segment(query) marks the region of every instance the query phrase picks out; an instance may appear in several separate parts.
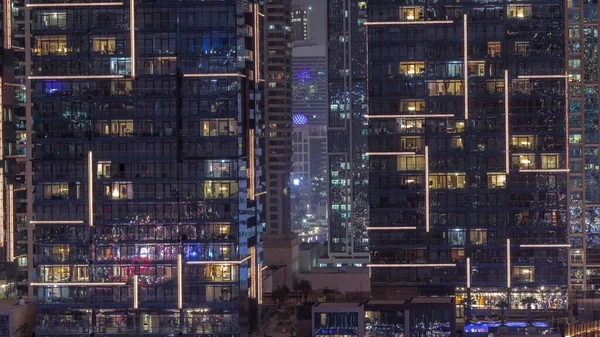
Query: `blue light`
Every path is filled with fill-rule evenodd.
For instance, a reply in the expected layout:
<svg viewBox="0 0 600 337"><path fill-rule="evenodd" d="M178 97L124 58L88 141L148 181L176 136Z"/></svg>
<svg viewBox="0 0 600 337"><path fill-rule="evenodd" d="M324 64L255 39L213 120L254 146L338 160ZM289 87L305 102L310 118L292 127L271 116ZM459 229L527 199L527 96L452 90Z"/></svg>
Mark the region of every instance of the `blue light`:
<svg viewBox="0 0 600 337"><path fill-rule="evenodd" d="M304 125L308 124L308 118L303 114L295 114L292 116L293 124L296 125Z"/></svg>

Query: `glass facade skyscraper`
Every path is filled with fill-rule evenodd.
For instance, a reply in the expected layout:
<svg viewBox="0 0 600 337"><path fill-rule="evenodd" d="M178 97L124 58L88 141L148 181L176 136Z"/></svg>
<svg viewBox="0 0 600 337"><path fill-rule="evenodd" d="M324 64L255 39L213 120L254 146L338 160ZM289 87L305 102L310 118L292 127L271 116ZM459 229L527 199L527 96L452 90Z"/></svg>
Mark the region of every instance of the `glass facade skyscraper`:
<svg viewBox="0 0 600 337"><path fill-rule="evenodd" d="M33 179L28 212L35 245L34 271L30 277L37 302L37 336L91 335L104 336L139 334L217 334L227 336L246 335L249 327L248 298L260 301L259 281L260 259L260 226L262 207L255 195L261 192L260 142L262 119L259 107L261 91L261 20L259 4L251 1L119 1L89 2L32 0L25 7L26 34L25 51L26 112L33 146L29 155Z"/></svg>
<svg viewBox="0 0 600 337"><path fill-rule="evenodd" d="M543 309L566 309L568 283L567 186L569 153L567 149L567 78L565 68L564 3L555 1L495 2L426 2L371 0L368 4L368 62L369 194L370 214L369 235L371 278L374 297L387 297L427 295L457 295L457 302L470 291L477 308L490 308L508 292L513 307L520 307L520 298L535 295Z"/></svg>
<svg viewBox="0 0 600 337"><path fill-rule="evenodd" d="M366 229L369 219L367 192L368 187L367 144L367 123L365 116L367 112L366 60L366 30L364 23L367 19L366 1L346 0L328 0L328 81L329 99L328 136L329 230L329 256L336 259L337 263L347 264L364 263L368 261L367 233Z"/></svg>
<svg viewBox="0 0 600 337"><path fill-rule="evenodd" d="M600 268L597 267L600 262L600 209L599 176L598 95L598 11L597 4L591 1L567 1L568 14L565 18L565 23L567 38L567 63L569 78L569 142L570 194L569 227L572 246L570 260L570 283L577 297L597 298L600 287Z"/></svg>

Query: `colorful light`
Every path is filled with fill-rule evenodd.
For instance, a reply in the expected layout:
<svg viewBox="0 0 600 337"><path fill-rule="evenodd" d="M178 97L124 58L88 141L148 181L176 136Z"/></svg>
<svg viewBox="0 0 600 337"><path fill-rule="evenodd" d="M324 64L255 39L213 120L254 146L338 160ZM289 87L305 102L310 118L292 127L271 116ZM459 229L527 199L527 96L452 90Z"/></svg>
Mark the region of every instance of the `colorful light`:
<svg viewBox="0 0 600 337"><path fill-rule="evenodd" d="M293 124L296 125L305 125L309 122L307 117L303 114L294 114L292 117Z"/></svg>

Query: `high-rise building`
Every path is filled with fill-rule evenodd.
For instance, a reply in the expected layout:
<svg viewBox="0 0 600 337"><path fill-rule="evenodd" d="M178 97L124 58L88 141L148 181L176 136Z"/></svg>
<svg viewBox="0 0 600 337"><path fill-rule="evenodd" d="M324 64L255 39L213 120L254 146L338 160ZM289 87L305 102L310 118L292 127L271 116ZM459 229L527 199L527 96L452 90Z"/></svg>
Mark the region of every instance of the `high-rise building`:
<svg viewBox="0 0 600 337"><path fill-rule="evenodd" d="M287 233L291 232L290 221L290 181L292 165L292 84L291 71L292 49L290 31L290 20L291 0L271 0L264 3L265 20L265 58L265 98L264 105L266 129L265 134L265 166L267 193L266 200L266 235Z"/></svg>
<svg viewBox="0 0 600 337"><path fill-rule="evenodd" d="M452 4L406 5L391 0L370 0L368 4L368 29L369 175L370 222L369 227L370 265L373 296L390 298L423 295L456 295L459 302L469 292L479 308L490 307L507 294L513 308L521 307L521 298L533 296L539 300L539 309L565 309L567 305L568 264L567 205L568 152L564 30L565 11L562 2L541 2L499 3L489 6L473 2Z"/></svg>
<svg viewBox="0 0 600 337"><path fill-rule="evenodd" d="M291 25L293 40L296 41L309 40L309 15L311 8L306 6L302 6L294 5L291 11Z"/></svg>
<svg viewBox="0 0 600 337"><path fill-rule="evenodd" d="M598 17L595 13L597 5L592 2L566 1L569 16L564 18L567 37L567 69L569 76L569 153L570 183L569 228L572 247L570 253L570 283L577 297L598 298L597 294L600 287L600 218L599 159L600 144L598 132L598 87L599 83L597 62L598 58Z"/></svg>
<svg viewBox="0 0 600 337"><path fill-rule="evenodd" d="M293 150L292 145L292 40L290 24L291 0L269 0L264 3L264 10L265 40L264 47L265 79L265 98L264 102L265 120L265 167L266 197L265 220L266 225L263 243L265 265L278 269L283 268L284 277L277 280L275 286L284 284L291 288L297 277L299 268L297 235L291 231L291 193L290 186Z"/></svg>
<svg viewBox="0 0 600 337"><path fill-rule="evenodd" d="M328 153L329 229L328 253L330 258L334 259L336 264L359 264L368 262L368 241L366 229L368 225L368 203L367 194L368 184L367 147L367 122L365 118L367 112L366 53L366 29L363 23L367 20L366 2L353 0L328 0L328 86L329 94L328 129Z"/></svg>
<svg viewBox="0 0 600 337"><path fill-rule="evenodd" d="M313 125L326 125L327 121L327 51L325 45L315 45L313 42L307 41L294 42L293 49L292 69L293 75L293 112L296 114L304 114L308 119L308 124Z"/></svg>
<svg viewBox="0 0 600 337"><path fill-rule="evenodd" d="M10 8L4 8L11 3L4 2L1 6L6 13L0 19L4 27L2 36L0 36L0 298L17 298L17 269L16 254L20 254L16 241L19 236L17 234L15 204L15 196L21 195L24 188L23 180L19 179L17 161L21 156L16 146L18 136L17 132L18 116L21 111L15 90L22 85L15 80L15 57L12 42L12 13Z"/></svg>
<svg viewBox="0 0 600 337"><path fill-rule="evenodd" d="M36 260L30 278L37 301L36 336L92 335L106 336L149 334L153 336L211 334L246 335L254 319L249 319L249 299L260 303L260 228L262 207L258 195L262 194L263 174L259 164L262 150L258 139L262 136L261 89L261 34L263 21L258 2L233 0L219 1L117 1L91 2L32 0L25 6L25 65L27 137L33 145L27 151L32 178L27 213L31 232L35 231L29 253Z"/></svg>
<svg viewBox="0 0 600 337"><path fill-rule="evenodd" d="M326 147L327 107L327 70L326 47L305 41L294 42L292 63L293 79L293 125L294 130L293 141L293 149L294 153L292 181L292 229L298 230L302 221L309 217L313 219L326 219L327 191L327 151Z"/></svg>

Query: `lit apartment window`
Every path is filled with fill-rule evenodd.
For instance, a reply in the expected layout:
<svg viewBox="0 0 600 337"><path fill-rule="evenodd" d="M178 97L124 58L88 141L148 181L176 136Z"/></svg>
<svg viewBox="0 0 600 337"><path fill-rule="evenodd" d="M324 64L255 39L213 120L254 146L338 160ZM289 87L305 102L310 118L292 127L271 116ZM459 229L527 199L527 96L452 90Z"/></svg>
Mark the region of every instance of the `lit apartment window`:
<svg viewBox="0 0 600 337"><path fill-rule="evenodd" d="M487 230L485 229L471 229L469 233L469 237L471 245L472 244L476 244L480 245L483 244L487 244Z"/></svg>
<svg viewBox="0 0 600 337"><path fill-rule="evenodd" d="M67 16L65 12L46 12L40 14L41 18L41 23L43 28L55 28L62 29L66 28L67 22Z"/></svg>
<svg viewBox="0 0 600 337"><path fill-rule="evenodd" d="M535 279L535 267L531 266L514 266L513 269L512 280L515 282L533 282Z"/></svg>
<svg viewBox="0 0 600 337"><path fill-rule="evenodd" d="M508 18L512 18L521 19L526 18L531 16L532 12L532 5L510 4L508 6Z"/></svg>
<svg viewBox="0 0 600 337"><path fill-rule="evenodd" d="M500 57L501 55L501 43L499 42L487 42L487 45L488 57L494 58L495 57Z"/></svg>
<svg viewBox="0 0 600 337"><path fill-rule="evenodd" d="M100 178L110 178L111 174L111 162L109 161L99 161L97 164L97 177Z"/></svg>
<svg viewBox="0 0 600 337"><path fill-rule="evenodd" d="M411 76L418 75L422 73L424 73L425 69L424 62L401 62L399 65L399 73L402 75L407 76Z"/></svg>
<svg viewBox="0 0 600 337"><path fill-rule="evenodd" d="M511 158L511 162L513 167L521 169L534 169L535 167L535 155L531 154L523 154L519 155L513 155Z"/></svg>
<svg viewBox="0 0 600 337"><path fill-rule="evenodd" d="M400 104L400 112L405 113L414 113L423 111L425 107L425 101L421 101L420 100L416 101L401 101Z"/></svg>
<svg viewBox="0 0 600 337"><path fill-rule="evenodd" d="M216 198L214 199L223 198L228 198L232 196L237 193L238 189L237 182L227 181L205 181L204 186L204 194L205 198Z"/></svg>
<svg viewBox="0 0 600 337"><path fill-rule="evenodd" d="M129 199L133 199L133 184L130 182L115 182L111 184L104 184L104 195L110 199L116 200Z"/></svg>
<svg viewBox="0 0 600 337"><path fill-rule="evenodd" d="M94 53L107 54L114 54L116 51L116 38L114 37L93 37L92 40L93 44L93 48L92 48Z"/></svg>
<svg viewBox="0 0 600 337"><path fill-rule="evenodd" d="M69 183L46 183L41 186L43 186L43 199L49 200L52 199L69 199ZM77 193L77 197L79 197L79 184L77 184Z"/></svg>
<svg viewBox="0 0 600 337"><path fill-rule="evenodd" d="M506 187L506 175L502 173L489 173L487 179L487 184L488 188L501 188Z"/></svg>
<svg viewBox="0 0 600 337"><path fill-rule="evenodd" d="M397 159L397 166L399 171L420 170L425 170L425 159L424 155L399 155Z"/></svg>
<svg viewBox="0 0 600 337"><path fill-rule="evenodd" d="M463 82L459 80L451 80L449 81L437 80L428 82L429 96L434 96L455 95L463 95Z"/></svg>
<svg viewBox="0 0 600 337"><path fill-rule="evenodd" d="M402 151L412 151L416 152L422 150L422 142L420 137L402 137L401 140Z"/></svg>
<svg viewBox="0 0 600 337"><path fill-rule="evenodd" d="M423 11L422 7L418 6L409 6L405 7L400 7L399 12L400 21L411 21L422 20L423 18Z"/></svg>
<svg viewBox="0 0 600 337"><path fill-rule="evenodd" d="M219 136L236 135L237 131L237 122L232 119L216 119L214 120L202 121L202 128L201 132L202 136Z"/></svg>
<svg viewBox="0 0 600 337"><path fill-rule="evenodd" d="M466 234L465 230L461 229L450 229L452 230L448 230L448 239L450 244L453 245L464 245L465 243L466 238Z"/></svg>
<svg viewBox="0 0 600 337"><path fill-rule="evenodd" d="M46 36L35 36L35 42L33 52L36 55L68 55L67 43L67 39L66 35L48 35Z"/></svg>
<svg viewBox="0 0 600 337"><path fill-rule="evenodd" d="M542 154L541 157L541 168L544 169L557 169L559 165L558 164L558 155L556 154Z"/></svg>
<svg viewBox="0 0 600 337"><path fill-rule="evenodd" d="M511 149L516 150L533 150L533 143L534 137L532 136L515 136L511 137L510 142Z"/></svg>

